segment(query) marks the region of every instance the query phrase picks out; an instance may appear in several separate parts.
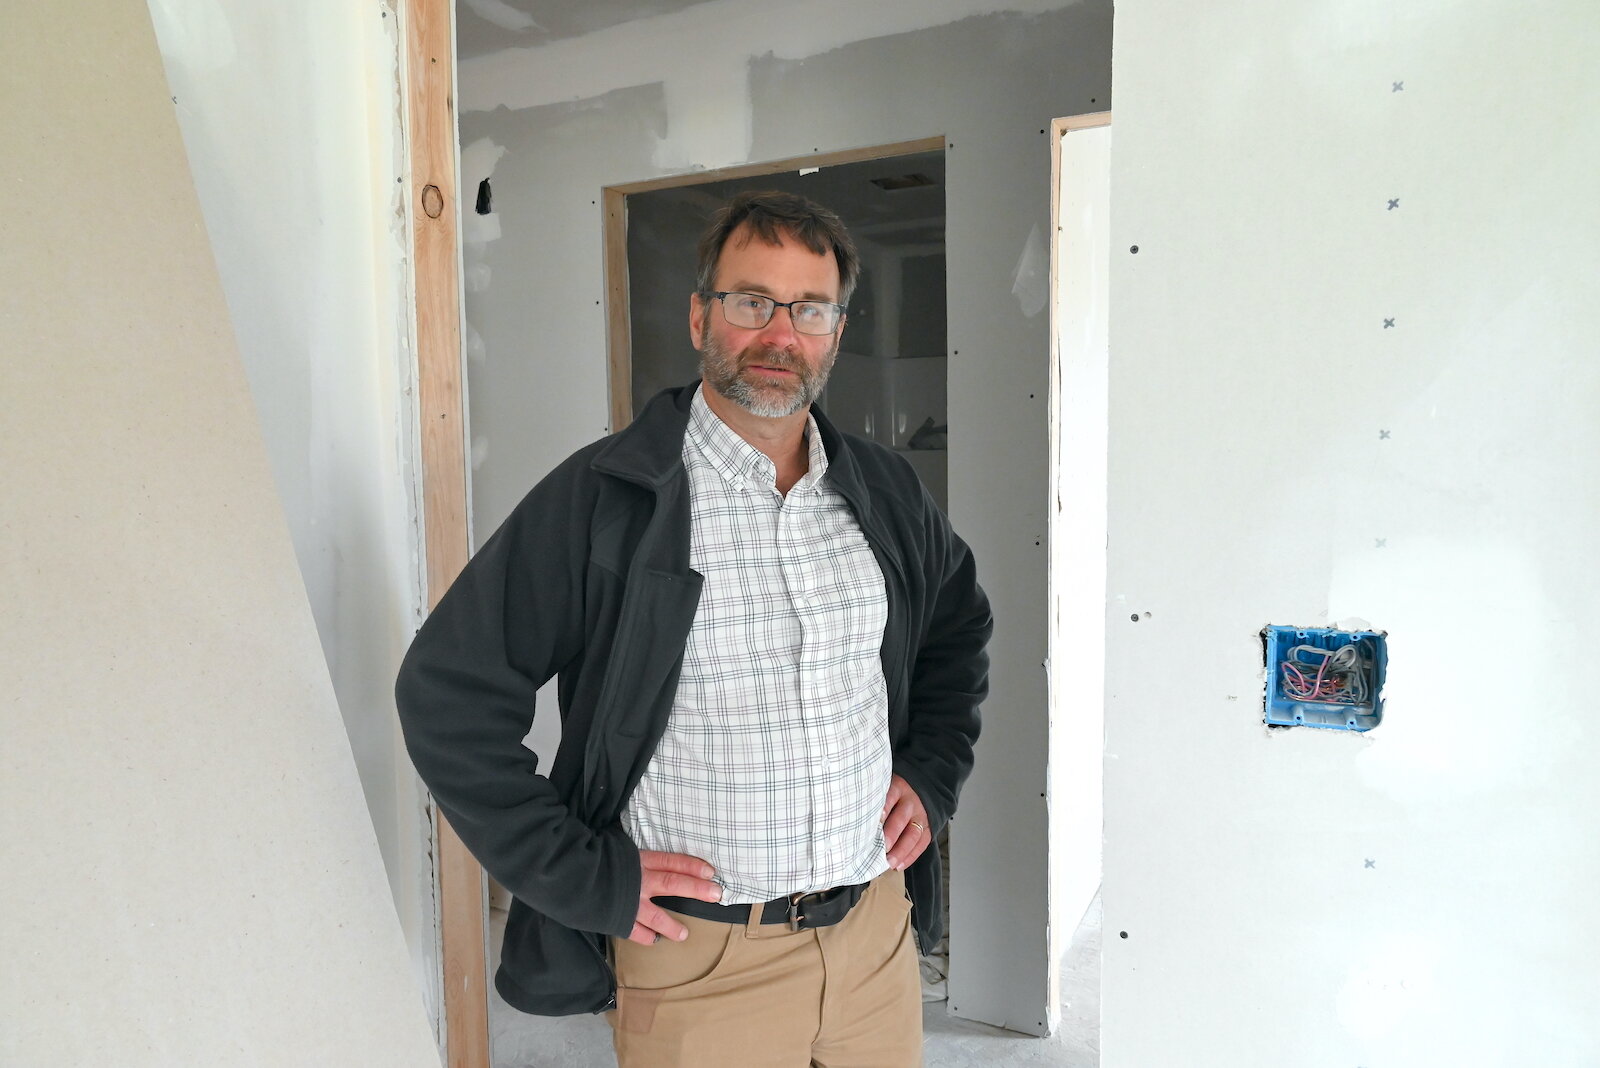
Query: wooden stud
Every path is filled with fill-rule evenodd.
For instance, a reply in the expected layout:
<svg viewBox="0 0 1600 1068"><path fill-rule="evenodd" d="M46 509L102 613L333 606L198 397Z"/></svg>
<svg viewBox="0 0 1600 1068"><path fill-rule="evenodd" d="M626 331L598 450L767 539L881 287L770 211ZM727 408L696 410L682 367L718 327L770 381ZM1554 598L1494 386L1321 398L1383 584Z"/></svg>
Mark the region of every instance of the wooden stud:
<svg viewBox="0 0 1600 1068"><path fill-rule="evenodd" d="M422 499L428 604L431 610L464 567L469 555L466 479L467 465L460 337L457 149L451 0L404 0L406 102L413 273L417 326L418 393L423 487ZM449 1068L490 1068L483 870L435 808L446 1061Z"/></svg>
<svg viewBox="0 0 1600 1068"><path fill-rule="evenodd" d="M631 366L631 333L627 253L626 192L620 187L609 187L603 190L605 275L607 310L607 339L611 432L616 433L630 423L633 412Z"/></svg>

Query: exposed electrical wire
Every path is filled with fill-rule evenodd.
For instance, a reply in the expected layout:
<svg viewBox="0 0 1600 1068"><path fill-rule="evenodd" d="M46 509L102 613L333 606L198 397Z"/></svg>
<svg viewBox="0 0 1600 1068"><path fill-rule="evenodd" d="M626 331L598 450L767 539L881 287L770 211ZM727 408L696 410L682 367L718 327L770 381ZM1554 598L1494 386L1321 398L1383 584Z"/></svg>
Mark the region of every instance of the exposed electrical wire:
<svg viewBox="0 0 1600 1068"><path fill-rule="evenodd" d="M1345 705L1368 705L1373 663L1372 656L1359 641L1331 650L1309 645L1300 645L1291 649L1280 665L1280 684L1284 697L1294 700Z"/></svg>

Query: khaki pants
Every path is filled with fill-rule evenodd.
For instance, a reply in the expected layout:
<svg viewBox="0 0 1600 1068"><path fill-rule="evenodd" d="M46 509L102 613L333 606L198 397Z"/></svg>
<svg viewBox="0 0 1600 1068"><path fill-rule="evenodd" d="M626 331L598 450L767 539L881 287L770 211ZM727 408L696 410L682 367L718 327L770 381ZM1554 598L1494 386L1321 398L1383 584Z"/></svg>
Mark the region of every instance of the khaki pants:
<svg viewBox="0 0 1600 1068"><path fill-rule="evenodd" d="M690 932L687 940L645 946L624 940L613 941L618 1008L609 1014L620 1068L915 1068L922 1064L920 979L902 872L890 871L876 878L851 912L836 926L790 932L785 924L731 924L678 915Z"/></svg>

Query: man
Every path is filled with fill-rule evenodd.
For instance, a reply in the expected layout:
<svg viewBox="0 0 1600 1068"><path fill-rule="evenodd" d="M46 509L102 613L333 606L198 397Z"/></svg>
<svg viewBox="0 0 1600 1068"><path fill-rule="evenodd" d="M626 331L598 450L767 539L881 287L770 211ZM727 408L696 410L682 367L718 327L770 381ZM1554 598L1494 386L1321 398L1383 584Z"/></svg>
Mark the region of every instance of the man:
<svg viewBox="0 0 1600 1068"><path fill-rule="evenodd" d="M541 1015L609 1010L621 1066L765 1065L882 1068L921 1063L921 1009L915 938L929 945L941 935L938 834L972 765L992 624L971 556L900 456L837 431L812 407L835 360L860 260L838 217L799 196L743 193L718 212L703 240L689 323L703 382L656 396L628 428L573 455L534 488L464 570L423 627L404 662L396 691L408 748L420 773L464 843L514 896L496 986L511 1005ZM536 689L558 676L562 740L545 776L521 743L530 726Z"/></svg>

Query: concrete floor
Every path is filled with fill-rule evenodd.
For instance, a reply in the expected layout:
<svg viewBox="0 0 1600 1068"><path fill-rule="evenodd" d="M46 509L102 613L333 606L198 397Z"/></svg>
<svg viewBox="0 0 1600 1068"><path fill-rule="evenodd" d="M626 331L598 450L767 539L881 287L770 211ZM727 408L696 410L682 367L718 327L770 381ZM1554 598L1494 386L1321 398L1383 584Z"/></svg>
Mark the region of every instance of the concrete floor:
<svg viewBox="0 0 1600 1068"><path fill-rule="evenodd" d="M950 1017L943 1001L924 1004L925 1068L1097 1068L1099 1061L1099 970L1101 947L1101 907L1098 896L1086 915L1062 964L1062 1024L1055 1035L1042 1039ZM615 1068L610 1028L602 1016L549 1018L526 1015L508 1006L491 988L490 1023L493 1068ZM492 943L497 951L505 914L494 909Z"/></svg>

